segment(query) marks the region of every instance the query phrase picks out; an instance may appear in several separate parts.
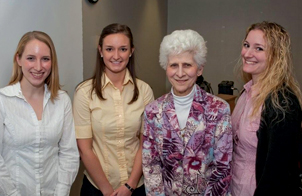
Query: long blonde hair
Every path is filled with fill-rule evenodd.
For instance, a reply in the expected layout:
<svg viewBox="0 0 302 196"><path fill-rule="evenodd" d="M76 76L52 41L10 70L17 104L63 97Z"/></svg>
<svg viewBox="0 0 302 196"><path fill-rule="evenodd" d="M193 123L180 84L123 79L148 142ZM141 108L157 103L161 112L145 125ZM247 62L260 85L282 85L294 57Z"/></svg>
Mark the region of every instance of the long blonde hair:
<svg viewBox="0 0 302 196"><path fill-rule="evenodd" d="M302 97L299 85L297 81L294 76L293 69L292 59L291 54L291 46L289 34L287 32L281 25L271 22L264 22L252 24L247 30L244 40L246 39L250 31L255 30L261 30L264 34L264 38L266 42L267 48L266 53L267 57L266 64L267 64L266 68L259 76L258 81L255 85L257 89L259 89L260 94L253 96L254 107L251 116L253 117L258 113L261 106L265 107L264 103L267 98L271 100L273 108L272 109L276 111L279 110L285 115L286 110L289 105L289 101L286 93L290 92L297 96L301 107L302 105ZM242 68L244 64L240 63L237 71L245 83L252 79L251 74L244 73ZM285 107L280 105L279 95L284 98L285 102L286 102Z"/></svg>
<svg viewBox="0 0 302 196"><path fill-rule="evenodd" d="M59 77L58 68L57 57L54 45L51 39L46 33L38 31L31 31L33 32L28 32L22 36L22 37L19 42L16 50L14 55L13 64L13 68L12 75L9 82L9 85L11 85L21 81L23 77L23 75L22 70L17 61L17 58L21 58L23 54L25 48L28 42L35 39L40 41L44 43L48 46L50 50L51 60L51 72L47 78L45 80L46 85L47 83L48 89L51 93L51 97L50 98L53 103L54 99L58 96L58 90L60 90Z"/></svg>

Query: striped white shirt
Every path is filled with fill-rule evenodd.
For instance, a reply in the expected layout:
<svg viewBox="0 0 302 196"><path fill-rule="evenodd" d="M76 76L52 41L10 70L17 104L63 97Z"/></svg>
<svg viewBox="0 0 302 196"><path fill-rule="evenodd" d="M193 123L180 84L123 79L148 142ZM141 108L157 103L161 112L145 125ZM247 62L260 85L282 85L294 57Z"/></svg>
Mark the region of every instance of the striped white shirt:
<svg viewBox="0 0 302 196"><path fill-rule="evenodd" d="M38 120L32 107L26 100L21 92L20 83L19 83L0 89L0 187L0 195L27 196L36 196L40 195L47 196L65 196L69 195L70 188L76 176L79 165L79 155L76 143L73 117L71 103L67 94L63 91L59 91L57 99L53 102L50 99L50 93L45 85L42 120Z"/></svg>

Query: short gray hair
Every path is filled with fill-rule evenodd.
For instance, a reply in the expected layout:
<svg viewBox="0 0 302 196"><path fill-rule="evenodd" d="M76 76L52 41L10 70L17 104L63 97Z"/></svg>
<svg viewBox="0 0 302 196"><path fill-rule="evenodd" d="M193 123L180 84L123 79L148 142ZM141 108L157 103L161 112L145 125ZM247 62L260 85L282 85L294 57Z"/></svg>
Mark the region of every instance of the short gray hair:
<svg viewBox="0 0 302 196"><path fill-rule="evenodd" d="M162 42L160 46L160 50L159 61L161 67L165 70L166 70L169 55L177 55L185 52L189 52L193 54L194 59L196 62L199 68L205 65L206 61L206 57L207 51L206 43L201 35L195 31L189 29L187 30L176 30L170 34L164 37Z"/></svg>

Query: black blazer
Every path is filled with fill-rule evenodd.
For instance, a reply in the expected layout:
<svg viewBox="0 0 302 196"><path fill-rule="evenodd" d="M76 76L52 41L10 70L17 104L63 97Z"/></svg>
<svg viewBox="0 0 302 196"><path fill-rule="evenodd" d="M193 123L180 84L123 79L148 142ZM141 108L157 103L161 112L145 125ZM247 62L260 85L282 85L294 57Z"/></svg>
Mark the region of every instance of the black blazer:
<svg viewBox="0 0 302 196"><path fill-rule="evenodd" d="M272 104L269 98L265 102L265 107L261 114L261 120L259 129L257 132L258 141L256 159L256 179L257 185L254 196L302 196L302 191L298 188L301 184L299 177L299 169L298 165L299 159L299 146L301 143L301 129L302 111L297 97L288 90L286 95L289 99L289 106L286 110L285 117L280 110L276 111L272 109ZM279 100L283 108L286 100L279 93Z"/></svg>

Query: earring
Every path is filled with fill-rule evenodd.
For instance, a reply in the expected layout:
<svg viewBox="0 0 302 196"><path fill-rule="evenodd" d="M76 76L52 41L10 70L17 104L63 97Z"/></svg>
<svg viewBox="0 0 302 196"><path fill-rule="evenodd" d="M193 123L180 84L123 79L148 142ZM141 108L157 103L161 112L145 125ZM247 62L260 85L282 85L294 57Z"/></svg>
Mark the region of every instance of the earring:
<svg viewBox="0 0 302 196"><path fill-rule="evenodd" d="M129 55L130 58L132 55Z"/></svg>

